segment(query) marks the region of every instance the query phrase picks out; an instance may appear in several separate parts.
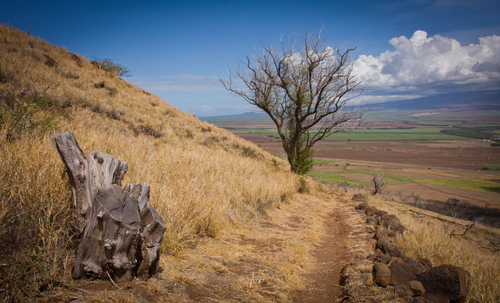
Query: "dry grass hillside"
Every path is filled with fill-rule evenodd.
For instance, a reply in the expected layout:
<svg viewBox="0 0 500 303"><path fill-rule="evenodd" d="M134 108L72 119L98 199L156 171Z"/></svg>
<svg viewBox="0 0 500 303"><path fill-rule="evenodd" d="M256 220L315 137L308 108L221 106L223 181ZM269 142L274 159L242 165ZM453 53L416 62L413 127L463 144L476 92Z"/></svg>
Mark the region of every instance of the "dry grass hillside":
<svg viewBox="0 0 500 303"><path fill-rule="evenodd" d="M427 258L436 265L447 263L464 267L472 276L468 302L498 302L500 289L500 258L497 251L484 249L466 237L481 230L477 226L464 236L450 236L450 228L469 226L471 221L460 225L445 215L437 219L401 203L399 195L371 196L372 189L353 186L324 184L310 180L306 183L290 172L287 162L228 132L171 107L158 97L119 78L116 74L94 66L88 59L7 26L0 26L0 301L13 302L290 302L300 302L299 292L304 297L321 288L314 276L319 269L338 272L355 257L364 258L369 254L369 239L361 237L355 227L363 228L365 223L355 211L351 198L354 193L363 193L371 203L400 217L409 230L397 240L409 256ZM71 275L76 247L72 232L71 186L63 163L52 143L50 136L72 130L83 152L98 150L128 163L129 168L122 185L145 182L151 185L151 202L168 227L161 248L161 273L148 281L72 281ZM317 257L321 248L331 248L336 259L322 262ZM375 302L388 301L377 297L377 289L370 278L362 283L372 286ZM371 265L363 263L353 270L371 275ZM310 193L296 193L307 186ZM339 286L333 278L325 282ZM326 286L323 292L329 294Z"/></svg>
<svg viewBox="0 0 500 303"><path fill-rule="evenodd" d="M267 153L254 144L236 137L227 131L206 123L167 104L157 96L127 82L115 74L93 66L88 59L7 26L0 27L0 297L18 294L17 300L38 291L43 283L51 283L70 265L74 252L74 244L71 240L71 190L64 166L50 139L55 134L73 130L83 152L98 150L128 163L129 169L123 184L146 182L151 185L151 203L166 222L167 228L161 252L172 255L179 252L197 237L213 237L225 230L248 220L292 197L298 186L298 177L289 172L286 162Z"/></svg>

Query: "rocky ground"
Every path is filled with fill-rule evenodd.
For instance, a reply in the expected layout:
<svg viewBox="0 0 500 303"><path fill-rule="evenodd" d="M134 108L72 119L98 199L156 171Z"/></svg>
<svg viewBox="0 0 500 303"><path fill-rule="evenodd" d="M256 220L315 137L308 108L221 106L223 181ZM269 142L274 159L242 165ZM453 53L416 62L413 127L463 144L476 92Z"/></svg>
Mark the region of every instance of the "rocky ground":
<svg viewBox="0 0 500 303"><path fill-rule="evenodd" d="M365 223L357 226L360 238L366 238L366 244L371 248L371 253L367 256L357 253L351 263L343 270L342 281L345 285L344 294L344 302L448 302L465 302L470 286L470 274L462 268L446 264L434 267L429 260L423 259L418 260L405 256L404 252L395 240L396 236L404 232L405 228L396 216L387 213L367 204L364 196L360 194L353 196L352 200L359 203L354 207Z"/></svg>

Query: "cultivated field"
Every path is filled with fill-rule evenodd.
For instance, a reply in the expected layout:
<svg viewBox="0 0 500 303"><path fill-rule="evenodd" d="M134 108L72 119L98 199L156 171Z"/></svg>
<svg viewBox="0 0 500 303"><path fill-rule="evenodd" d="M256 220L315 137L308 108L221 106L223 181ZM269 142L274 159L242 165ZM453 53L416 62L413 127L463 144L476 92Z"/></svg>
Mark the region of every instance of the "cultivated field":
<svg viewBox="0 0 500 303"><path fill-rule="evenodd" d="M345 181L352 184L372 185L372 171L378 168L383 171L388 182L386 190L420 197L419 203L426 203L431 202L440 205L451 199L455 199L478 206L478 217L482 217L480 209L484 209L484 220L493 223L500 218L500 171L496 170L500 167L500 148L488 146L490 144L471 140L461 140L457 141L419 141L415 142L381 141L320 142L315 147L315 156L318 160L311 174L315 177L326 181L337 182ZM272 153L285 156L280 142L276 139L251 134L237 133L241 137L252 141ZM438 210L447 215L451 215L447 209Z"/></svg>
<svg viewBox="0 0 500 303"><path fill-rule="evenodd" d="M500 209L500 147L492 146L493 141L479 138L497 138L500 134L500 113L497 109L499 102L484 100L473 105L464 103L457 104L443 101L441 105L435 100L426 105L423 101L416 104L394 103L385 107L377 105L369 111L361 128L348 133L336 133L314 146L314 157L318 160L327 160L318 163L312 171L312 176L326 181L337 182L345 181L351 184L372 185L371 174L374 169L381 169L385 173L388 184L386 190L405 194L418 196L420 200L440 204L445 203L451 198L483 208ZM272 153L284 157L284 151L273 124L265 114L248 113L243 115L208 118L207 120L225 128L244 139L251 141ZM489 216L495 217L494 213L486 210L487 215L483 220L490 221Z"/></svg>

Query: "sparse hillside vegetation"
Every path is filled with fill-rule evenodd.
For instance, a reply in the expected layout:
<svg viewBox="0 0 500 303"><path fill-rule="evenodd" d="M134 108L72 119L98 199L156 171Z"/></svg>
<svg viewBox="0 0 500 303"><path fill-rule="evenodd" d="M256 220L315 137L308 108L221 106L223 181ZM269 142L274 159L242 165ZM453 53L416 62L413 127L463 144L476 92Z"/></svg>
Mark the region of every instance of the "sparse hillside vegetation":
<svg viewBox="0 0 500 303"><path fill-rule="evenodd" d="M284 159L274 156L254 144L234 136L228 131L202 121L167 104L157 96L119 78L117 74L92 65L88 59L6 26L0 26L0 301L15 302L189 302L197 301L240 302L292 302L298 290L309 289L311 281L305 278L309 269L317 267L325 268L325 263L317 263L313 250L323 246L329 220L345 222L345 235L329 242L339 246L348 245L351 253L339 262L354 263L353 256L366 259L370 239L363 238L352 227L364 228L365 221L358 216L351 201L352 194L362 192L373 205L397 215L408 229L398 240L409 256L427 258L437 265L445 263L461 266L470 272L472 278L468 302L498 302L500 267L498 252L481 248L465 236L449 236L453 218L442 215L439 221L424 215L425 211L402 204L404 197L385 193L373 196L369 181L358 181L355 174L365 177L367 172L345 161L315 160L316 165L336 168L331 174L321 173L321 178L331 182L318 182L307 176L302 179L290 172L290 166ZM143 181L151 185L151 203L166 222L167 228L161 249L161 277L143 281L72 281L71 276L76 244L72 229L72 193L65 167L51 141L52 135L72 130L84 152L98 150L128 163L129 169L121 185ZM393 171L384 176L396 182L409 182L410 177L397 177ZM358 271L369 275L372 267L361 264ZM479 166L493 169L497 166L483 161ZM467 235L476 234L477 224Z"/></svg>
<svg viewBox="0 0 500 303"><path fill-rule="evenodd" d="M203 236L215 236L221 231L243 222L267 209L276 207L293 195L298 184L298 178L289 172L286 162L267 153L254 144L235 137L227 131L201 121L168 105L157 96L118 78L116 74L95 67L85 58L4 25L0 29L0 229L1 256L0 279L2 297L18 300L58 283L74 256L71 228L71 190L64 167L49 137L72 129L83 151L98 150L128 163L129 169L124 181L143 180L151 185L151 202L168 225L162 247L162 253L174 254L182 250L190 241ZM37 105L41 97L44 101L44 106Z"/></svg>

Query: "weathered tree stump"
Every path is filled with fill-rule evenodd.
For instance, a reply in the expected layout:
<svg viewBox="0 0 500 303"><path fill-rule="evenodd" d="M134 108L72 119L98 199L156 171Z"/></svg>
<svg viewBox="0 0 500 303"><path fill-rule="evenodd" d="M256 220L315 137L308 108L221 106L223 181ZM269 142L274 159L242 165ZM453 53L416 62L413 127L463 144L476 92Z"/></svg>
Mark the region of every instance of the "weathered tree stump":
<svg viewBox="0 0 500 303"><path fill-rule="evenodd" d="M151 276L156 272L159 260L159 249L166 227L163 221L159 215L149 202L150 192L150 186L146 183L139 184L132 184L125 186L124 190L130 192L137 198L140 216L141 230L143 237L143 241L141 241L142 262L137 269L137 275L147 274Z"/></svg>
<svg viewBox="0 0 500 303"><path fill-rule="evenodd" d="M86 154L82 152L72 132L67 132L52 137L54 144L66 167L73 191L74 220L77 236L80 240L76 253L75 264L72 275L74 279L89 277L103 278L109 273L119 278L129 278L135 275L154 275L157 271L159 259L159 250L166 227L164 222L149 202L149 185L145 183L139 184L127 185L125 189L121 189L121 182L128 168L127 163L115 159L110 155L95 151Z"/></svg>

